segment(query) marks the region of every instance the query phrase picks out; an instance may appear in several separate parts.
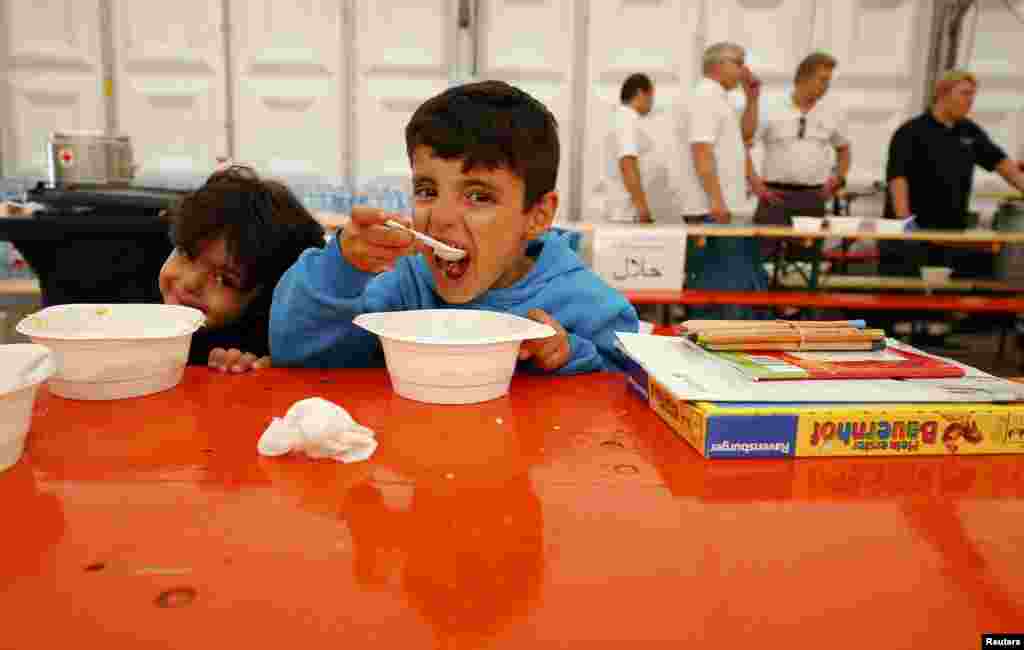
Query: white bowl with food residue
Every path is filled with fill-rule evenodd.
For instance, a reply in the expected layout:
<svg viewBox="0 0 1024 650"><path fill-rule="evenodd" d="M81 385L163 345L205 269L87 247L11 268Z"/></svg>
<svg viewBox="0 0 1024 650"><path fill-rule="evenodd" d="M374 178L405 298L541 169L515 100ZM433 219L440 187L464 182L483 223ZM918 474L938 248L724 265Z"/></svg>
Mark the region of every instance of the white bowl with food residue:
<svg viewBox="0 0 1024 650"><path fill-rule="evenodd" d="M816 232L822 230L823 218L819 217L799 216L794 216L792 219L792 225L795 230L803 232Z"/></svg>
<svg viewBox="0 0 1024 650"><path fill-rule="evenodd" d="M926 285L941 285L950 281L953 271L952 267L936 266L921 266L920 273L922 279Z"/></svg>
<svg viewBox="0 0 1024 650"><path fill-rule="evenodd" d="M902 219L878 217L866 221L870 228L879 233L893 234L907 232L910 219Z"/></svg>
<svg viewBox="0 0 1024 650"><path fill-rule="evenodd" d="M834 233L856 233L861 231L864 224L864 217L859 217L837 216L832 216L827 218L828 229Z"/></svg>
<svg viewBox="0 0 1024 650"><path fill-rule="evenodd" d="M507 394L523 340L551 337L557 332L550 326L508 313L466 309L436 309L372 313L360 315L353 320L355 324L377 335L381 340L387 366L394 390L399 395L416 401L439 404L470 404L495 399Z"/></svg>
<svg viewBox="0 0 1024 650"><path fill-rule="evenodd" d="M206 321L202 311L186 306L157 304L69 304L49 307L26 317L17 324L16 331L51 349L55 357L57 369L49 384L51 392L61 397L86 400L106 400L142 396L170 389L180 382L186 365L192 336Z"/></svg>
<svg viewBox="0 0 1024 650"><path fill-rule="evenodd" d="M39 386L55 373L54 355L45 346L34 344L9 344L0 346L0 472L12 466L22 457L29 430L34 403Z"/></svg>

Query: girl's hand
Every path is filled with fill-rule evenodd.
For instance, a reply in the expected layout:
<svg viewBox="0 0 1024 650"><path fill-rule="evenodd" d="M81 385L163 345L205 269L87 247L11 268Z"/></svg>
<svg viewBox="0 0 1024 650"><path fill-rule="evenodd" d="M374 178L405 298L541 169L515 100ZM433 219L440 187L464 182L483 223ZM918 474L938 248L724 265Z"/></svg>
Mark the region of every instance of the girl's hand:
<svg viewBox="0 0 1024 650"><path fill-rule="evenodd" d="M270 356L258 357L251 353L244 353L238 349L231 349L215 348L210 353L208 363L209 367L224 372L241 373L271 367L271 360Z"/></svg>

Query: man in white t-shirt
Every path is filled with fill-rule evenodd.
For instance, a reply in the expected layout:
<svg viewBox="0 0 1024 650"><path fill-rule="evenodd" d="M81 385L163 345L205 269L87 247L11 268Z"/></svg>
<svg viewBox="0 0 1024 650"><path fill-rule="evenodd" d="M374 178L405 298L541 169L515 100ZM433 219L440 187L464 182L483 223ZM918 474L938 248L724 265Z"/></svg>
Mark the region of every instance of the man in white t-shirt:
<svg viewBox="0 0 1024 650"><path fill-rule="evenodd" d="M792 92L765 107L760 118L757 139L764 145L763 182L751 182L759 200L754 222L775 225L791 225L792 216L826 216L826 202L845 186L851 160L851 151L843 117L834 105L823 100L829 88L837 60L823 51L807 55L797 68Z"/></svg>
<svg viewBox="0 0 1024 650"><path fill-rule="evenodd" d="M621 104L616 107L611 119L611 128L604 141L602 178L593 198L603 216L612 220L649 223L653 220L644 181L643 164L654 149L651 140L643 131L640 121L651 112L654 102L654 86L648 75L637 73L629 76L622 85L620 92Z"/></svg>
<svg viewBox="0 0 1024 650"><path fill-rule="evenodd" d="M738 218L745 221L750 219L732 214L745 201L747 172L750 162L745 143L753 138L757 125L760 84L746 65L744 48L732 43L718 43L706 49L703 58L703 78L697 83L691 96L677 115L677 131L682 159L679 187L684 218L701 218L709 216L719 223L729 223ZM741 118L737 113L727 94L742 84L747 101Z"/></svg>
<svg viewBox="0 0 1024 650"><path fill-rule="evenodd" d="M679 187L683 218L687 221L712 221L722 224L751 221L751 216L734 214L746 200L747 178L756 179L746 143L751 141L757 129L760 83L747 66L744 48L733 43L718 43L706 48L703 57L703 77L677 116L677 135L681 156ZM689 247L687 254L687 286L704 289L751 291L767 289L767 277L762 267L758 241L752 238L710 237L702 248ZM759 316L744 306L725 305L690 309L688 317L739 319ZM741 85L747 98L742 118L729 100L728 93Z"/></svg>

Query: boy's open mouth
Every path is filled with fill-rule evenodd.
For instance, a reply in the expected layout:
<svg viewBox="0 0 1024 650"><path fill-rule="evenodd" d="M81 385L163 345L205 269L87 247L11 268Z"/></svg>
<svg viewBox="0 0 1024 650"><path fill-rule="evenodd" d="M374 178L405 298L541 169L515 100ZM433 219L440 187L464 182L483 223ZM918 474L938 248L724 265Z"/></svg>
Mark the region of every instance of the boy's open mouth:
<svg viewBox="0 0 1024 650"><path fill-rule="evenodd" d="M435 263L448 279L457 280L462 278L468 270L470 261L468 254L459 261L451 261L445 260L434 254Z"/></svg>
<svg viewBox="0 0 1024 650"><path fill-rule="evenodd" d="M435 264L448 279L453 280L459 280L465 275L469 268L472 259L465 245L454 241L441 238L436 238L445 243L460 249L467 251L467 253L461 260L455 261L446 260L435 254L433 257Z"/></svg>

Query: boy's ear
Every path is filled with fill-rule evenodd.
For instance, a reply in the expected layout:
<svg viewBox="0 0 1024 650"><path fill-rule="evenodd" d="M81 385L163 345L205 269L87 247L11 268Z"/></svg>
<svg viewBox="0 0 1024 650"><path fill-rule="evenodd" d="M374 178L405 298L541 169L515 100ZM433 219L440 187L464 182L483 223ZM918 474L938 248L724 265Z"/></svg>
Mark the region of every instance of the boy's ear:
<svg viewBox="0 0 1024 650"><path fill-rule="evenodd" d="M559 197L557 191L550 191L541 197L528 212L527 228L526 233L529 239L533 239L542 235L550 228L554 221L557 211L559 201Z"/></svg>

